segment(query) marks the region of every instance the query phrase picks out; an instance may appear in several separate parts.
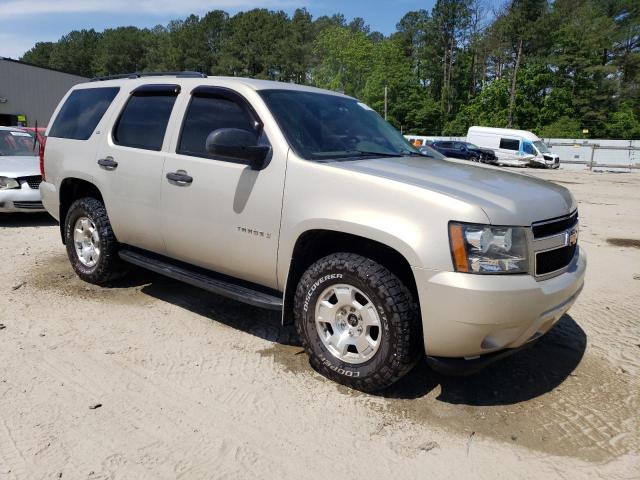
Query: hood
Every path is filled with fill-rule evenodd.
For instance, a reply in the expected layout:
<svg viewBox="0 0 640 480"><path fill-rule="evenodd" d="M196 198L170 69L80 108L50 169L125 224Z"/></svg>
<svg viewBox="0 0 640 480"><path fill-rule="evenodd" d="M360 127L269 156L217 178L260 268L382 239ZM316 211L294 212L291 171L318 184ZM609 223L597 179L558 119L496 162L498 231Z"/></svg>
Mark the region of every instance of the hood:
<svg viewBox="0 0 640 480"><path fill-rule="evenodd" d="M504 171L497 168L453 161L414 157L399 157L379 159L336 162L332 164L336 167L408 184L443 194L482 208L493 225L513 225L528 226L534 222L568 214L576 208L576 203L570 192L562 186L523 174ZM463 221L466 219L451 219Z"/></svg>
<svg viewBox="0 0 640 480"><path fill-rule="evenodd" d="M0 176L4 176L13 178L40 175L39 156L0 156Z"/></svg>

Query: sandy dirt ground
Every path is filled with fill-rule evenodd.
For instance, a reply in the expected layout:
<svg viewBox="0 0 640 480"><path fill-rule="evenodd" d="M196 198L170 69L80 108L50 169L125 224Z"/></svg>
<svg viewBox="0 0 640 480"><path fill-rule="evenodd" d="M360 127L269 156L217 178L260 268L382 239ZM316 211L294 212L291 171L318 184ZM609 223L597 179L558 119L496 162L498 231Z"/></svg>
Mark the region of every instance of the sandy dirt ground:
<svg viewBox="0 0 640 480"><path fill-rule="evenodd" d="M581 244L590 257L585 288L577 303L552 331L532 348L467 378L442 378L421 364L398 385L380 395L364 395L329 382L311 369L292 329L280 327L278 315L238 304L142 270L106 289L81 282L71 271L56 225L44 215L1 217L0 227L0 479L62 479L357 478L587 478L640 479L640 174L606 174L560 171L528 171L568 187L580 202Z"/></svg>

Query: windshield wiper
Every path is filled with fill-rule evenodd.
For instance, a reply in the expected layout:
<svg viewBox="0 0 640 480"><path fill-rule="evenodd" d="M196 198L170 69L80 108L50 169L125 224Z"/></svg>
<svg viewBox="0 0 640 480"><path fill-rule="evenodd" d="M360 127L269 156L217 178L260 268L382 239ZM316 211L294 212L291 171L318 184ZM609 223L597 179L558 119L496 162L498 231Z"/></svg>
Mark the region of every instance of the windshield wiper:
<svg viewBox="0 0 640 480"><path fill-rule="evenodd" d="M402 156L402 152L392 153L388 152L372 151L356 150L352 150L354 151L349 151L346 153L355 153L359 155L373 155L387 157L395 157Z"/></svg>

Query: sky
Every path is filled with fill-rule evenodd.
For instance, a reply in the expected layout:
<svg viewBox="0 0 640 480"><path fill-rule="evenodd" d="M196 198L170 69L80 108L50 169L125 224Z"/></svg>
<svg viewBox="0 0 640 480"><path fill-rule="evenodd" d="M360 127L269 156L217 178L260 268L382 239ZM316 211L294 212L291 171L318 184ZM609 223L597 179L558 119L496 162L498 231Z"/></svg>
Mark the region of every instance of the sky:
<svg viewBox="0 0 640 480"><path fill-rule="evenodd" d="M0 57L18 58L38 41L56 41L64 34L72 30L89 29L101 30L121 26L152 27L159 24L166 25L170 20L183 18L192 13L202 14L210 10L221 9L231 14L255 8L266 8L285 11L290 14L300 7L306 8L314 17L342 13L349 20L355 17L363 17L373 30L388 34L395 30L395 25L406 12L423 8L430 11L435 0L295 0L65 0L0 0Z"/></svg>

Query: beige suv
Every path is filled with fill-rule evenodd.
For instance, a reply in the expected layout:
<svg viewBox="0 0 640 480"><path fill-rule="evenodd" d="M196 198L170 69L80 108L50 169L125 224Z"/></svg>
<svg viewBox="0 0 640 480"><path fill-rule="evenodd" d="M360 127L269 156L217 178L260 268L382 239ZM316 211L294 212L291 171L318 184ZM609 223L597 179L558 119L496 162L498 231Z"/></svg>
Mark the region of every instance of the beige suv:
<svg viewBox="0 0 640 480"><path fill-rule="evenodd" d="M139 74L76 85L61 102L48 129L41 190L45 208L60 221L62 238L74 269L83 280L101 285L124 273L123 264L134 264L245 303L283 311L283 323L294 322L313 367L330 378L365 392L385 388L399 379L423 356L439 371L471 372L545 334L571 306L581 290L587 260L577 245L577 211L575 199L563 186L489 167L425 157L368 106L343 94L297 85L239 78L207 77L197 74L183 73L148 76Z"/></svg>

